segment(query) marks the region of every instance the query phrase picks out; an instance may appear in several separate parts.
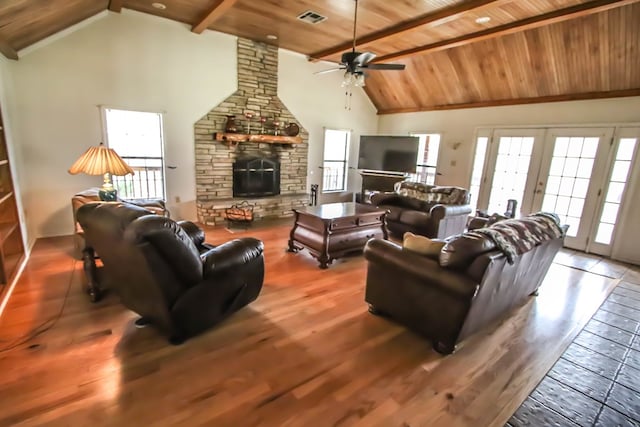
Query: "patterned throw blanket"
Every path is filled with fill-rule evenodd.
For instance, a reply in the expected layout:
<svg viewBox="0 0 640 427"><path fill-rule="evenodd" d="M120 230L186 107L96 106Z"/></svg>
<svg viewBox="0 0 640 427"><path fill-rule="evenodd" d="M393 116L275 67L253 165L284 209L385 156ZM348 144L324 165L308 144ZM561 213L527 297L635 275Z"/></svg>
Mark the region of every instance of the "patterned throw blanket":
<svg viewBox="0 0 640 427"><path fill-rule="evenodd" d="M490 238L505 255L509 264L513 264L516 257L527 252L542 242L563 236L564 232L560 225L560 220L556 214L543 212L540 212L523 218L500 221L487 228L483 228L468 232L467 234Z"/></svg>

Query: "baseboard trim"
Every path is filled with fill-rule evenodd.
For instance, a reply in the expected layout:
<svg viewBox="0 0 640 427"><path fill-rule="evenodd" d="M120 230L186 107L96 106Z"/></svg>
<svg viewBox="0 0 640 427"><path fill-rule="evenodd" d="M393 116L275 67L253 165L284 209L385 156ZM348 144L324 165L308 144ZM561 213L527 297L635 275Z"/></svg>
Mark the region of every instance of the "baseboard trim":
<svg viewBox="0 0 640 427"><path fill-rule="evenodd" d="M0 295L0 318L2 317L5 308L12 294L17 283L20 278L27 263L30 257L31 252L33 247L33 242L28 248L18 269L13 279L9 285L5 292Z"/></svg>

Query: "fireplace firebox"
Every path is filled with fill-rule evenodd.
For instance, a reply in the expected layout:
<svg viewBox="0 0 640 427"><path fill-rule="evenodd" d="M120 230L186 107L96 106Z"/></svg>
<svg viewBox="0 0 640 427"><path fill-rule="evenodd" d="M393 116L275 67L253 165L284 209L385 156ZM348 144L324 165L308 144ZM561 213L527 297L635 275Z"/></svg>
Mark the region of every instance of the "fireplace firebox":
<svg viewBox="0 0 640 427"><path fill-rule="evenodd" d="M280 162L278 158L260 157L247 157L243 158L238 158L233 165L233 197L257 197L274 196L280 194Z"/></svg>

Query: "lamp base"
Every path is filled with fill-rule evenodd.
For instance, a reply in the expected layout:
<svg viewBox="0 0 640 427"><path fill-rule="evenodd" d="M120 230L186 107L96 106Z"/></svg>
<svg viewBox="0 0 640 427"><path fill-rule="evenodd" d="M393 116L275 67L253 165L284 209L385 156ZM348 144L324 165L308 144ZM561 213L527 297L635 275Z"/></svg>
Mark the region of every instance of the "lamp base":
<svg viewBox="0 0 640 427"><path fill-rule="evenodd" d="M99 191L99 197L101 201L117 201L117 189L113 188L106 190L102 188Z"/></svg>

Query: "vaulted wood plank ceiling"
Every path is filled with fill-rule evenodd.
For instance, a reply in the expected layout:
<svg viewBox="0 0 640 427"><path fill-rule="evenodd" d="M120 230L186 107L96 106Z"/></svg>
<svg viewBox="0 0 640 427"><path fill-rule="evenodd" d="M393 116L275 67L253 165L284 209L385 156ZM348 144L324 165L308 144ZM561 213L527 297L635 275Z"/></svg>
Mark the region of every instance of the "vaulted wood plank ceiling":
<svg viewBox="0 0 640 427"><path fill-rule="evenodd" d="M385 113L573 99L640 95L640 29L640 0L358 0L358 52L369 51L378 55L375 61L406 63L405 71L370 71L365 89L380 113ZM119 12L123 7L186 23L193 32L200 33L206 28L271 43L308 55L311 59L323 59L338 62L342 52L350 50L355 2L350 0L159 0L167 8L159 9L152 5L154 0L30 0L0 1L0 53L17 60L19 50L106 9ZM328 17L326 21L312 26L295 18L307 9ZM487 16L490 21L478 24L476 19ZM270 41L266 35L277 35L278 41Z"/></svg>

